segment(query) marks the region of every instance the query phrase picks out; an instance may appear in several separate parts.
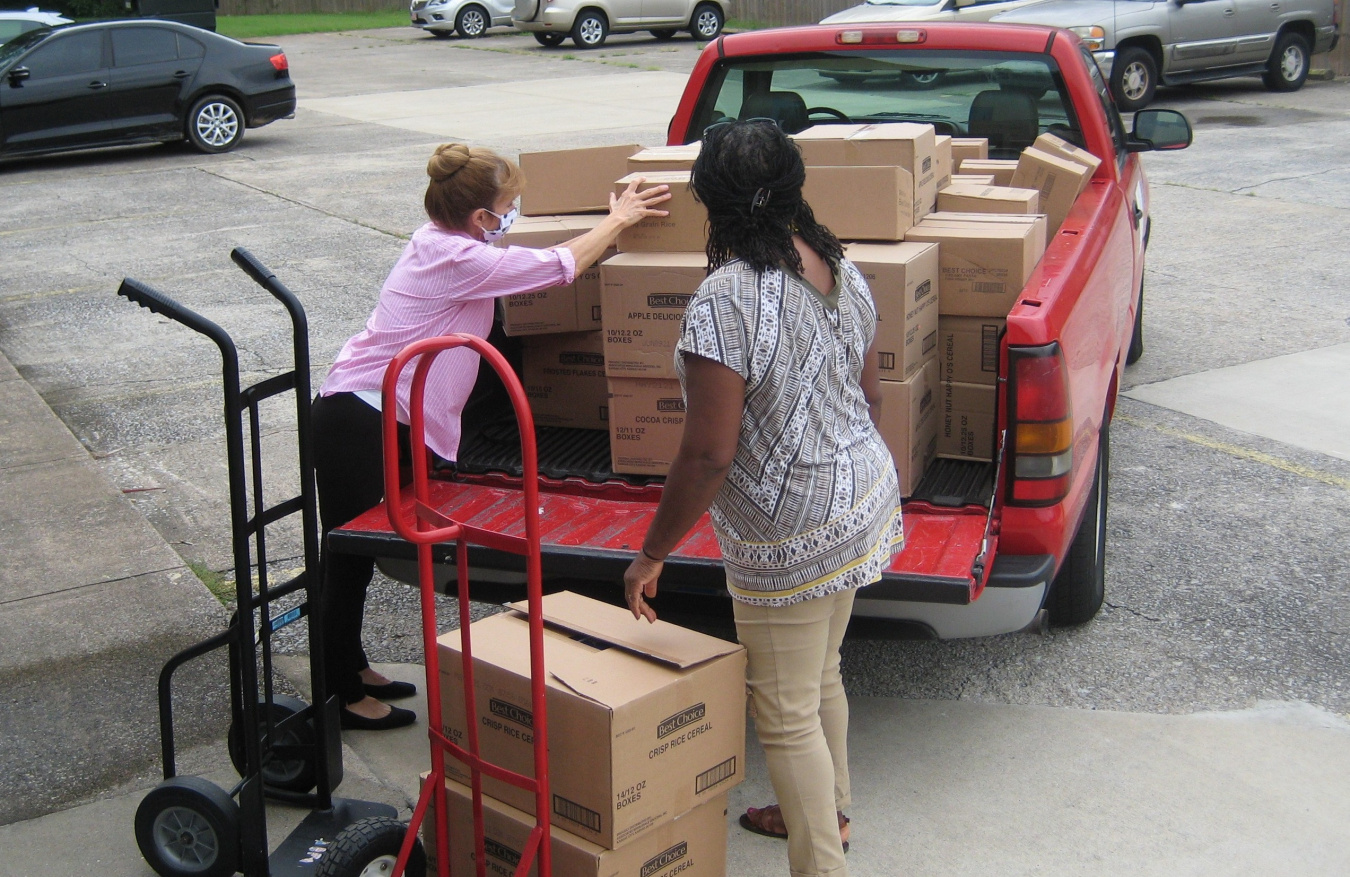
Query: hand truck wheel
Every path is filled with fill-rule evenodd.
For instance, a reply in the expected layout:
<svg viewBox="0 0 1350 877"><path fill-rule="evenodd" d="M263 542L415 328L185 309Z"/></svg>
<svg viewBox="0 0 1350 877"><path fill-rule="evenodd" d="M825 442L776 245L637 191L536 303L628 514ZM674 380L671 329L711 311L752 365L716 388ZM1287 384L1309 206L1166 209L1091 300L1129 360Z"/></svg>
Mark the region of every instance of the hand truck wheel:
<svg viewBox="0 0 1350 877"><path fill-rule="evenodd" d="M135 817L135 834L138 846L147 863L162 877L227 877L236 873L239 856L239 833L240 811L234 799L219 787L198 777L180 776L167 779L145 796L138 808Z"/></svg>
<svg viewBox="0 0 1350 877"><path fill-rule="evenodd" d="M286 791L304 793L315 787L317 769L312 757L315 752L316 733L311 719L273 734L272 745L303 746L308 748L309 756L281 758L263 753L262 778L265 786ZM237 772L243 777L246 769L245 748L241 724L237 716L229 726L227 742L230 759ZM297 698L278 694L273 697L271 720L274 729L285 720L309 707L305 702ZM266 730L265 702L259 700L259 738Z"/></svg>
<svg viewBox="0 0 1350 877"><path fill-rule="evenodd" d="M358 820L340 832L325 852L315 872L315 877L385 877L392 873L408 828L407 823L388 817L374 817ZM404 873L405 877L426 877L426 859L421 840L417 838L414 842Z"/></svg>

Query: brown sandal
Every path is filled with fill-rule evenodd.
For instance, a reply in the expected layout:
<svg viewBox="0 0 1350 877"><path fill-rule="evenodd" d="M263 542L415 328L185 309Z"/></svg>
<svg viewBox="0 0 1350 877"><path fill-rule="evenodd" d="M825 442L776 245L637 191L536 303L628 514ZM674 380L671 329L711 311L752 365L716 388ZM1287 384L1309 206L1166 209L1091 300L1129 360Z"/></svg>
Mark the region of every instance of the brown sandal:
<svg viewBox="0 0 1350 877"><path fill-rule="evenodd" d="M741 827L753 833L785 840L788 836L779 805L773 804L763 808L750 808L738 818ZM840 811L837 812L843 849L846 854L849 848L849 825L851 820ZM765 823L773 823L772 827Z"/></svg>

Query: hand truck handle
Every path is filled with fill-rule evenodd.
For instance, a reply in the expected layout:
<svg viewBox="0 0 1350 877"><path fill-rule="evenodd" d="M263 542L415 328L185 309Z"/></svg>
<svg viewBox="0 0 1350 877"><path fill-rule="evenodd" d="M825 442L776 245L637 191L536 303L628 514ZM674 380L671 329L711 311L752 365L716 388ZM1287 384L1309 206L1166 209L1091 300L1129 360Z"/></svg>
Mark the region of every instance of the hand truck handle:
<svg viewBox="0 0 1350 877"><path fill-rule="evenodd" d="M184 306L169 296L139 281L125 277L117 292L121 296L157 314L161 314L194 330L214 340L225 355L227 364L234 360L235 350L232 339L220 326Z"/></svg>

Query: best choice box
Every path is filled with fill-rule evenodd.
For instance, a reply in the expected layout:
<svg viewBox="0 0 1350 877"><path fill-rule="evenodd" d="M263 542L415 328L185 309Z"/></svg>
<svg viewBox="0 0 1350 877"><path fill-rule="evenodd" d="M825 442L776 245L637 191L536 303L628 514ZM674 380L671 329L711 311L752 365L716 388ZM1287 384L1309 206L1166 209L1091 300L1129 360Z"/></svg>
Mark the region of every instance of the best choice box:
<svg viewBox="0 0 1350 877"><path fill-rule="evenodd" d="M1101 160L1087 150L1080 148L1057 136L1047 132L1037 137L1032 148L1074 161L1085 166L1094 173L1101 164Z"/></svg>
<svg viewBox="0 0 1350 877"><path fill-rule="evenodd" d="M603 320L606 372L611 377L675 378L674 352L686 306L706 276L706 255L689 253L620 253L601 264Z"/></svg>
<svg viewBox="0 0 1350 877"><path fill-rule="evenodd" d="M603 331L591 332L528 336L523 343L522 380L536 425L592 429L608 429L608 390L604 368Z"/></svg>
<svg viewBox="0 0 1350 877"><path fill-rule="evenodd" d="M881 240L899 241L913 224L913 178L909 172L897 166L812 166L807 168L802 193L803 197L811 207L816 219L841 239ZM859 193L866 193L867 197L859 197Z"/></svg>
<svg viewBox="0 0 1350 877"><path fill-rule="evenodd" d="M646 181L639 185L640 191L658 185L669 185L671 199L658 205L657 209L667 210L668 215L664 217L647 217L621 231L616 239L619 252L705 252L707 213L703 206L694 199L688 171L664 171L629 174L612 183L611 187L615 193L622 193L633 180L640 178Z"/></svg>
<svg viewBox="0 0 1350 877"><path fill-rule="evenodd" d="M1039 194L1036 190L999 186L950 185L938 193L937 208L939 212L969 212L1007 214L1037 214Z"/></svg>
<svg viewBox="0 0 1350 877"><path fill-rule="evenodd" d="M872 167L897 166L909 173L911 178L911 222L916 222L934 208L938 180L935 135L934 126L915 123L880 123L861 125L817 125L794 136L808 170L808 182L813 168L833 166ZM835 231L841 238L854 236ZM815 208L815 201L808 197L808 202Z"/></svg>
<svg viewBox="0 0 1350 877"><path fill-rule="evenodd" d="M553 877L688 877L725 877L727 840L727 795L720 794L681 816L663 823L618 850L609 850L563 829L556 821L550 826ZM535 823L534 816L486 796L482 798L486 864L486 872L495 877L513 877ZM444 799L449 829L450 874L475 875L474 850L474 826L470 788L447 780ZM431 865L436 856L433 814L423 823L423 844ZM525 874L537 877L537 864ZM436 873L433 865L427 873ZM434 807L441 803L433 798Z"/></svg>
<svg viewBox="0 0 1350 877"><path fill-rule="evenodd" d="M597 265L577 266L576 280L572 284L503 297L498 303L504 331L508 336L595 330L601 327L600 273ZM522 217L508 231L500 244L504 246L521 246L539 249L554 247L593 229L604 217L597 215ZM611 249L605 256L615 254Z"/></svg>
<svg viewBox="0 0 1350 877"><path fill-rule="evenodd" d="M927 360L934 356L937 348L939 255L937 245L903 242L899 243L849 243L845 249L845 256L858 267L868 282L878 313L878 324L874 347L877 353L881 378L889 380L901 380L910 376Z"/></svg>
<svg viewBox="0 0 1350 877"><path fill-rule="evenodd" d="M952 139L951 135L939 134L935 136L934 164L935 168L936 187L939 192L950 184L953 170Z"/></svg>
<svg viewBox="0 0 1350 877"><path fill-rule="evenodd" d="M1017 160L1005 159L981 159L965 158L959 161L957 166L959 174L984 174L994 176L995 185L1012 185L1012 180L1018 164Z"/></svg>
<svg viewBox="0 0 1350 877"><path fill-rule="evenodd" d="M745 725L744 647L664 622L635 622L628 610L563 591L544 597L547 703L553 824L609 849L618 848L704 803L719 799L743 778ZM529 676L528 621L517 611L481 619L472 625L478 737L483 757L525 775L533 775L533 728ZM459 632L454 631L439 637L444 734L459 745L465 745L466 718ZM534 815L534 795L484 775L484 794ZM447 777L468 784L468 770L455 758L446 758Z"/></svg>
<svg viewBox="0 0 1350 877"><path fill-rule="evenodd" d="M627 158L643 148L635 143L616 146L574 149L520 154L519 164L526 178L526 186L521 196L521 213L528 216L608 211L613 181L626 173Z"/></svg>
<svg viewBox="0 0 1350 877"><path fill-rule="evenodd" d="M881 381L882 403L879 430L889 449L896 467L902 497L911 495L937 452L938 418L938 363L930 360L905 382Z"/></svg>
<svg viewBox="0 0 1350 877"><path fill-rule="evenodd" d="M629 157L627 161L627 174L646 174L665 171L690 171L701 149L701 142L696 142L691 144L672 146L649 147Z"/></svg>
<svg viewBox="0 0 1350 877"><path fill-rule="evenodd" d="M608 378L611 467L614 472L622 474L666 475L680 445L685 421L685 404L679 380L660 379Z"/></svg>
<svg viewBox="0 0 1350 877"><path fill-rule="evenodd" d="M1039 241L1035 222L930 222L926 219L907 234L907 240L938 243L940 268L939 313L974 316L1005 317L1023 289L1043 251L1043 237Z"/></svg>
<svg viewBox="0 0 1350 877"><path fill-rule="evenodd" d="M1001 340L1007 320L999 318L955 316L939 317L937 353L940 380L976 384L996 384L1000 357Z"/></svg>
<svg viewBox="0 0 1350 877"><path fill-rule="evenodd" d="M993 386L940 381L937 451L940 456L983 461L992 460L994 455L997 387Z"/></svg>

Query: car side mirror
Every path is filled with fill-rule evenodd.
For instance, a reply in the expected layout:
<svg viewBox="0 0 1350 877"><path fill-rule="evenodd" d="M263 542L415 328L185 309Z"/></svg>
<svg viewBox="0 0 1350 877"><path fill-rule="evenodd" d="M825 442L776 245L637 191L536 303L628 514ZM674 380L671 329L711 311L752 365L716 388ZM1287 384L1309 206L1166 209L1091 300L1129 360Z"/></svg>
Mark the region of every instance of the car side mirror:
<svg viewBox="0 0 1350 877"><path fill-rule="evenodd" d="M19 87L21 83L29 78L31 74L28 68L20 66L11 70L8 75L10 83L13 87Z"/></svg>
<svg viewBox="0 0 1350 877"><path fill-rule="evenodd" d="M1186 117L1178 111L1165 109L1144 109L1136 112L1132 131L1127 145L1130 152L1141 152L1157 150L1171 150L1184 149L1192 143L1193 135L1192 129Z"/></svg>

